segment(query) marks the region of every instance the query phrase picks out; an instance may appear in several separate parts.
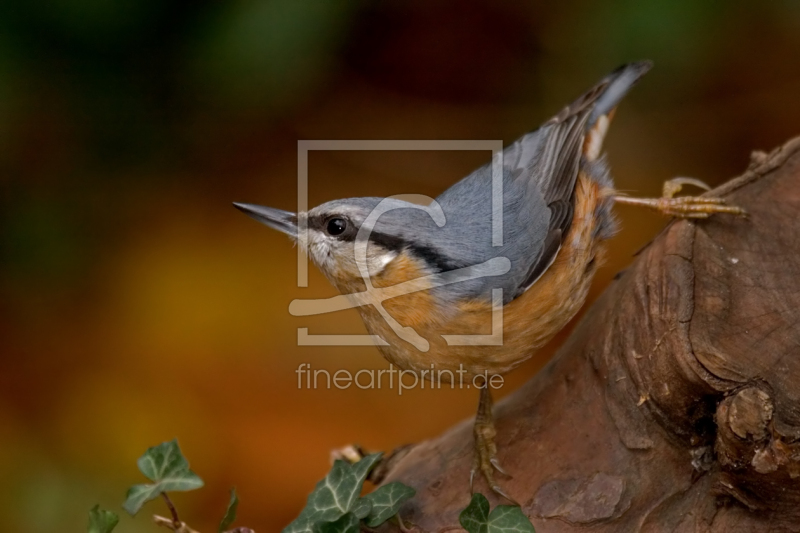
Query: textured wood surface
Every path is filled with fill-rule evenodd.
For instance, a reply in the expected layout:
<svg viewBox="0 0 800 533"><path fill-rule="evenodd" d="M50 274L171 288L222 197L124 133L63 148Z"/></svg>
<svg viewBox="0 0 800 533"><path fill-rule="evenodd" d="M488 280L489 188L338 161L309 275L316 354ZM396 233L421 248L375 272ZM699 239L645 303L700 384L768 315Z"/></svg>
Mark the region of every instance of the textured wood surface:
<svg viewBox="0 0 800 533"><path fill-rule="evenodd" d="M554 359L526 385L496 406L500 461L514 476L501 483L520 503L539 533L591 530L596 532L645 531L695 532L800 531L800 137L770 154L755 153L749 170L713 192L748 210L749 219L718 215L701 222L675 221L648 246L593 306ZM429 533L457 527L457 514L469 501L468 477L472 461L471 419L435 439L415 445L389 463L385 481L400 480L418 489L417 495L401 511L403 517ZM475 488L488 494L480 479ZM492 505L503 502L489 495Z"/></svg>

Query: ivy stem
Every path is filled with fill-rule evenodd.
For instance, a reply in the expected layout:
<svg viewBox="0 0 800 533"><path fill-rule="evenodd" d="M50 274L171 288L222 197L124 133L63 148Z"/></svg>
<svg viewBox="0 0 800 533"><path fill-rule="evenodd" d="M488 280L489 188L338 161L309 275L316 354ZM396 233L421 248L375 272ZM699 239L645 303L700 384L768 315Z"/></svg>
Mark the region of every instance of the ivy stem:
<svg viewBox="0 0 800 533"><path fill-rule="evenodd" d="M176 509L168 496L166 492L162 492L161 495L165 501L171 513L176 532L181 526L181 522Z"/></svg>

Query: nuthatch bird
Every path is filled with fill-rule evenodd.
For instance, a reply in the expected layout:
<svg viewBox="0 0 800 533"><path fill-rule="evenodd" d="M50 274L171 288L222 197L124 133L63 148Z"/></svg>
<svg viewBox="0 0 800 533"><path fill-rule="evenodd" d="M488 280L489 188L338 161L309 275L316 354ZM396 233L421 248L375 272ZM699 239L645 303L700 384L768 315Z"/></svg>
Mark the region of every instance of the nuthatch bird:
<svg viewBox="0 0 800 533"><path fill-rule="evenodd" d="M604 242L617 228L611 209L615 201L647 206L671 216L702 219L714 213L744 214L739 208L710 197L672 197L683 184L704 185L698 181L680 177L666 185L663 199L630 198L616 194L601 147L615 108L626 93L651 67L650 62L637 62L617 69L538 129L522 137L502 151L502 202L493 203L492 164L483 166L442 193L427 209L398 199L352 198L327 202L302 214L248 204L234 204L251 217L300 241L315 264L342 294L364 293L365 289L385 290L411 283L412 289L398 292L378 305L365 304L357 307L369 332L387 341L377 349L397 367L433 377L432 370L466 371L466 376L490 376L506 373L532 356L574 317L586 299L592 278L604 258ZM491 395L487 384L483 385L474 428L476 456L471 478L480 471L494 491L509 499L493 479L493 468L503 472L497 461ZM502 311L501 342L472 343L467 336L488 333L497 309ZM502 204L502 245L493 239L493 215ZM494 265L482 275L475 275L475 265ZM299 239L298 227L307 230L307 238Z"/></svg>

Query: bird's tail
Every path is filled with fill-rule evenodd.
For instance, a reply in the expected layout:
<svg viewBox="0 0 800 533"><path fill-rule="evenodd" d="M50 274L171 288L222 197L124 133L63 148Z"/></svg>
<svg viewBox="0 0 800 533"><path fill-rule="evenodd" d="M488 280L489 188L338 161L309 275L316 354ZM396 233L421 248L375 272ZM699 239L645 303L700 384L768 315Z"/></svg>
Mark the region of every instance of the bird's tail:
<svg viewBox="0 0 800 533"><path fill-rule="evenodd" d="M652 66L651 61L641 61L624 65L611 73L574 102L566 108L573 113L579 109L586 111L591 110L586 123L586 135L583 152L584 157L589 161L593 161L599 156L608 127L618 104L627 93Z"/></svg>
<svg viewBox="0 0 800 533"><path fill-rule="evenodd" d="M612 114L619 102L638 81L644 75L652 68L652 61L641 61L624 65L612 72L602 80L583 97L589 96L594 101L593 110L587 123L587 127L592 127L601 116Z"/></svg>

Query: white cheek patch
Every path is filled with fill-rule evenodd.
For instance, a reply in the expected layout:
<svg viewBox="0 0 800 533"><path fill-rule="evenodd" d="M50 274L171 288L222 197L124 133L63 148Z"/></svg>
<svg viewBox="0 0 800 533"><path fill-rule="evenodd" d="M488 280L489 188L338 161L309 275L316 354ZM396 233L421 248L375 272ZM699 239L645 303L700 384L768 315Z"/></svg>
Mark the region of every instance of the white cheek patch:
<svg viewBox="0 0 800 533"><path fill-rule="evenodd" d="M308 235L308 240L298 239L298 244L306 249L311 260L327 277L339 280L362 277L362 271L359 267L354 248L352 243L341 242L320 232L309 230ZM366 270L370 277L381 274L390 263L398 256L397 252L387 250L371 244L366 251ZM362 255L365 250L361 249Z"/></svg>
<svg viewBox="0 0 800 533"><path fill-rule="evenodd" d="M373 254L368 259L370 277L371 276L379 275L397 256L397 252L391 251L386 251L378 254Z"/></svg>
<svg viewBox="0 0 800 533"><path fill-rule="evenodd" d="M321 267L327 267L332 262L332 258L330 254L330 248L323 242L321 243L312 243L309 250L312 261Z"/></svg>
<svg viewBox="0 0 800 533"><path fill-rule="evenodd" d="M307 251L311 259L318 267L324 271L331 268L333 265L333 258L331 252L330 244L325 237L313 231L309 231L308 236ZM306 244L301 242L300 245L302 246Z"/></svg>

